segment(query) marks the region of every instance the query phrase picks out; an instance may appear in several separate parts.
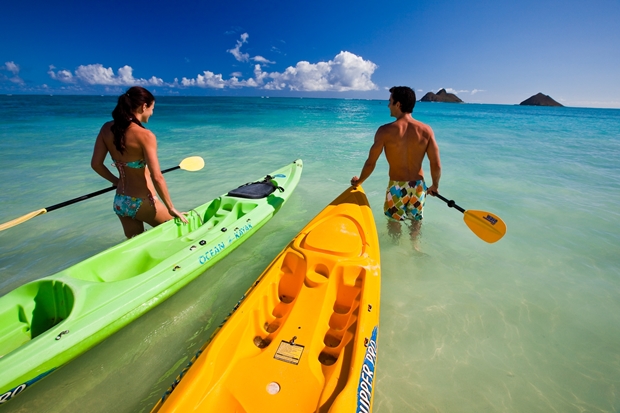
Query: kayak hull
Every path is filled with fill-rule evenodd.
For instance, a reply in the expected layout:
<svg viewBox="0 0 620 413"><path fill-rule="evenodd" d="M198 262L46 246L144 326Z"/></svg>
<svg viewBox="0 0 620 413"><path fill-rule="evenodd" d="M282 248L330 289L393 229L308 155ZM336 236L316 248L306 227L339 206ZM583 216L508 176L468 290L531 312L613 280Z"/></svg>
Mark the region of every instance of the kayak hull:
<svg viewBox="0 0 620 413"><path fill-rule="evenodd" d="M184 225L178 220L169 221L53 275L26 284L0 298L0 404L4 403L67 362L86 351L170 296L224 257L252 235L272 217L288 199L298 183L303 169L303 161L296 161L269 174L284 191L278 190L262 199L245 199L224 195L193 209L187 216L189 223Z"/></svg>
<svg viewBox="0 0 620 413"><path fill-rule="evenodd" d="M371 412L377 349L380 295L380 266L378 238L372 213L362 189L350 187L310 222L265 270L222 326L196 356L154 408L152 412L238 412L251 413L274 412Z"/></svg>

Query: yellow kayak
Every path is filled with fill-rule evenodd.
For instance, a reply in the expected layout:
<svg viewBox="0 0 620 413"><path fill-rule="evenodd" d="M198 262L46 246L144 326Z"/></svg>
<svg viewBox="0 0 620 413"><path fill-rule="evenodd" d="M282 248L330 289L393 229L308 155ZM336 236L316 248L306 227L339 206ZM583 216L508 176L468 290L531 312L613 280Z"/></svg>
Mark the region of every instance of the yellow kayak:
<svg viewBox="0 0 620 413"><path fill-rule="evenodd" d="M378 237L372 212L362 188L350 187L316 216L272 262L244 296L232 313L185 369L151 412L203 412L234 413L371 412L374 389L380 297L380 259Z"/></svg>

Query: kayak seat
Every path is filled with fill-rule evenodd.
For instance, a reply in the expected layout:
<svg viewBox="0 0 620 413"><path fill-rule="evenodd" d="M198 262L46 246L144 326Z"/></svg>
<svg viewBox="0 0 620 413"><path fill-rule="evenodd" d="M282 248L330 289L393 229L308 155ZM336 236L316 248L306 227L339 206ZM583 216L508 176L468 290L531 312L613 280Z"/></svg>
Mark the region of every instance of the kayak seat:
<svg viewBox="0 0 620 413"><path fill-rule="evenodd" d="M144 245L136 245L135 248L119 249L105 255L95 256L96 260L106 264L94 265L92 261L89 265L77 265L66 270L69 276L84 280L98 282L112 282L124 280L138 276L156 266L164 258L157 258L152 256L148 249L144 249Z"/></svg>
<svg viewBox="0 0 620 413"><path fill-rule="evenodd" d="M265 198L277 190L283 193L284 189L278 186L276 181L272 180L271 176L267 176L263 181L248 183L230 191L227 195L232 197L236 197L250 199L256 199Z"/></svg>

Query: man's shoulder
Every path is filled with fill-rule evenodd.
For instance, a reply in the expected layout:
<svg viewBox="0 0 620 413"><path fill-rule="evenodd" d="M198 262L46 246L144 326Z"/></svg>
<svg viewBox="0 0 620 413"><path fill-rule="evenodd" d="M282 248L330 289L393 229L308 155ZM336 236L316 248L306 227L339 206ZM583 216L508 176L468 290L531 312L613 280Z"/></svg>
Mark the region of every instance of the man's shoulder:
<svg viewBox="0 0 620 413"><path fill-rule="evenodd" d="M433 132L431 126L425 123L413 118L411 118L410 123L414 124L418 130L424 131L424 132L432 134Z"/></svg>
<svg viewBox="0 0 620 413"><path fill-rule="evenodd" d="M392 130L398 128L398 120L379 126L378 131L380 131L384 132Z"/></svg>

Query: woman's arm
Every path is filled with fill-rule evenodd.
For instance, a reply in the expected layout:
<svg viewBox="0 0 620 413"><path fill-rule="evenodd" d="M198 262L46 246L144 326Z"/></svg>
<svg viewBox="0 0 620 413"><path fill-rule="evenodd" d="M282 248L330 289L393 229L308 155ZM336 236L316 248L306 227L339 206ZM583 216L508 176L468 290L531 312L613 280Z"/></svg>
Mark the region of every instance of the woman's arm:
<svg viewBox="0 0 620 413"><path fill-rule="evenodd" d="M143 145L145 162L150 173L153 184L158 194L172 216L179 217L183 222L187 223L186 219L180 212L175 209L170 196L165 179L161 171L157 154L157 143L155 135L151 132L147 130L144 130L144 136Z"/></svg>
<svg viewBox="0 0 620 413"><path fill-rule="evenodd" d="M107 125L108 129L110 124L106 123L101 129L96 139L92 157L91 161L91 165L92 169L105 179L111 182L113 186L118 186L119 178L112 174L110 170L104 164L108 151L103 140L104 129Z"/></svg>

